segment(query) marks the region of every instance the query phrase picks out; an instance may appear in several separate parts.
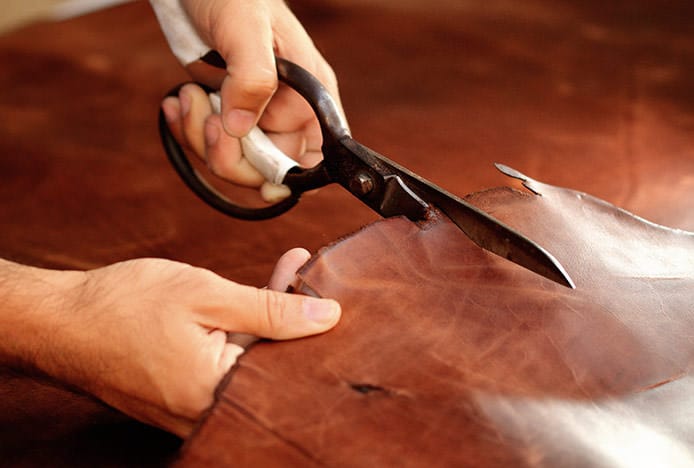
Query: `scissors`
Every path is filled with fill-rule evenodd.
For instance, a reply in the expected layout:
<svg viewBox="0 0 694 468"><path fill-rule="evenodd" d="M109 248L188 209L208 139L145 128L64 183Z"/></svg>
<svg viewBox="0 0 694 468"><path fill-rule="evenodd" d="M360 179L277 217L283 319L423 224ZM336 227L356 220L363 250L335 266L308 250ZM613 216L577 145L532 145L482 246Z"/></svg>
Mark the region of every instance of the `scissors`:
<svg viewBox="0 0 694 468"><path fill-rule="evenodd" d="M312 168L302 168L274 147L264 134L257 128L242 140L244 155L269 181L289 187L290 195L279 202L258 208L237 205L216 190L195 170L170 130L162 111L159 116L159 128L163 145L171 163L185 184L207 204L227 215L246 220L263 220L283 214L297 204L304 192L335 183L340 185L355 197L383 217L404 216L414 222L429 220L436 211L444 214L469 238L480 247L569 288L576 287L561 264L545 249L495 218L353 139L346 123L334 100L317 78L293 62L277 57L276 64L279 79L299 93L310 104L321 127L323 160ZM214 50L203 57L202 62L217 68L226 68L224 61ZM168 96L177 96L181 85L168 92ZM198 83L208 92L215 91L204 83Z"/></svg>

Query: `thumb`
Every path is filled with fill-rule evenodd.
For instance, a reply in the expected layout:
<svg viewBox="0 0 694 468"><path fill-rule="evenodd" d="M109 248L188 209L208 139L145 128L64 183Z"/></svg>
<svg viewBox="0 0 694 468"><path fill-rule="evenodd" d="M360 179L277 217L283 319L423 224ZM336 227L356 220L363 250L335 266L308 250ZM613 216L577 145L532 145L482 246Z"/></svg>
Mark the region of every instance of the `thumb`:
<svg viewBox="0 0 694 468"><path fill-rule="evenodd" d="M221 87L223 125L227 133L235 137L245 136L257 122L266 105L276 91L278 83L273 47L273 33L269 14L265 11L266 5L261 2L238 2L235 14L223 15L218 19L219 23L215 29L217 33L213 39L214 45L224 58L227 64L227 75Z"/></svg>
<svg viewBox="0 0 694 468"><path fill-rule="evenodd" d="M257 289L252 287L239 285L240 290L237 296L238 313L229 318L235 323L229 325L233 330L267 338L282 340L302 337L324 332L335 326L340 318L341 312L339 304L333 300L286 293L265 289Z"/></svg>

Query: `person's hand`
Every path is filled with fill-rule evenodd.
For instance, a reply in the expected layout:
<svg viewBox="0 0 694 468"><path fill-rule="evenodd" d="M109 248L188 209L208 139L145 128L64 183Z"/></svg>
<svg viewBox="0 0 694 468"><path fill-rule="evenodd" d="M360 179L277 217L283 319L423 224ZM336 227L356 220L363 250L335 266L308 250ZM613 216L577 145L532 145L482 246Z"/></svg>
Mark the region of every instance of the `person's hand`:
<svg viewBox="0 0 694 468"><path fill-rule="evenodd" d="M3 325L11 328L12 333L3 333L5 343L0 346L0 357L14 356L22 362L96 396L110 405L135 418L184 437L189 434L196 420L213 401L214 389L244 349L228 341L228 332L238 332L282 340L324 332L335 325L340 315L339 305L334 301L253 288L226 280L209 271L184 264L160 259L140 259L120 263L87 272L56 272L31 268L29 274L22 273L27 266L12 274L12 293L32 283L24 298L42 295L38 302L17 306L16 295L4 297L12 303ZM269 286L283 291L293 279L297 268L306 261L308 254L303 248L288 252L279 260ZM31 279L22 282L22 274Z"/></svg>
<svg viewBox="0 0 694 468"><path fill-rule="evenodd" d="M246 135L255 124L259 125L282 151L305 167L314 166L321 158L320 144L322 140L318 123L309 106L298 94L283 84L278 85L274 56L281 56L304 67L321 81L339 105L339 95L334 72L318 51L305 30L282 0L182 0L183 4L200 36L210 47L218 51L227 63L226 75L221 86L221 115L213 115L206 95L199 87L192 85L185 86L177 98L165 98L162 106L170 126L178 140L206 161L211 170L218 175L238 184L251 187L260 187L264 179L243 159L239 138Z"/></svg>

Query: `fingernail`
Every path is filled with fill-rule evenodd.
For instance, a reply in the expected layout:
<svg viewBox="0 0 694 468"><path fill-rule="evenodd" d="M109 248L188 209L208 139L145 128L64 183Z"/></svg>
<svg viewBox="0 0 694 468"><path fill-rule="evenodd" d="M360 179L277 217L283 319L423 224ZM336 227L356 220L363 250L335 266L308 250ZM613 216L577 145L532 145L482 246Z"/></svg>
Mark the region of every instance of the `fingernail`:
<svg viewBox="0 0 694 468"><path fill-rule="evenodd" d="M255 124L256 114L250 111L242 109L232 109L226 114L224 122L225 130L231 135L238 138L245 136Z"/></svg>
<svg viewBox="0 0 694 468"><path fill-rule="evenodd" d="M208 122L205 126L205 141L207 146L214 146L217 142L219 138L220 134L220 130L217 125Z"/></svg>
<svg viewBox="0 0 694 468"><path fill-rule="evenodd" d="M179 97L181 108L181 112L184 117L189 113L191 106L192 98L184 87L179 93Z"/></svg>
<svg viewBox="0 0 694 468"><path fill-rule="evenodd" d="M335 322L339 313L339 306L335 301L322 299L308 298L308 297L303 300L303 310L305 317L314 322L321 324L327 324Z"/></svg>

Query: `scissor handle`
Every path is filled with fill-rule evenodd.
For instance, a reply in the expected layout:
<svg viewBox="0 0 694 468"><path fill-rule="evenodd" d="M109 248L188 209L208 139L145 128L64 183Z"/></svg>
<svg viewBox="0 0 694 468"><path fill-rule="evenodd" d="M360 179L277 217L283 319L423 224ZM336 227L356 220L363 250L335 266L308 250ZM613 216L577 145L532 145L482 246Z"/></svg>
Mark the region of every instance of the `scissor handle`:
<svg viewBox="0 0 694 468"><path fill-rule="evenodd" d="M287 183L291 191L290 196L270 206L255 208L236 205L212 187L193 167L186 154L171 132L162 110L159 112L159 130L163 146L171 163L183 181L195 194L209 205L227 215L246 220L261 220L279 216L295 206L304 191L322 186L331 182L323 169L323 162L310 169L293 168L285 179L290 179L292 183ZM276 62L278 78L295 90L309 103L318 119L323 139L323 149L334 147L340 139L350 135L345 121L334 100L318 79L298 65L288 60L277 57ZM223 60L213 52L206 57L208 63L224 68ZM178 96L182 84L168 92L166 96ZM207 86L199 84L207 93L216 91Z"/></svg>

